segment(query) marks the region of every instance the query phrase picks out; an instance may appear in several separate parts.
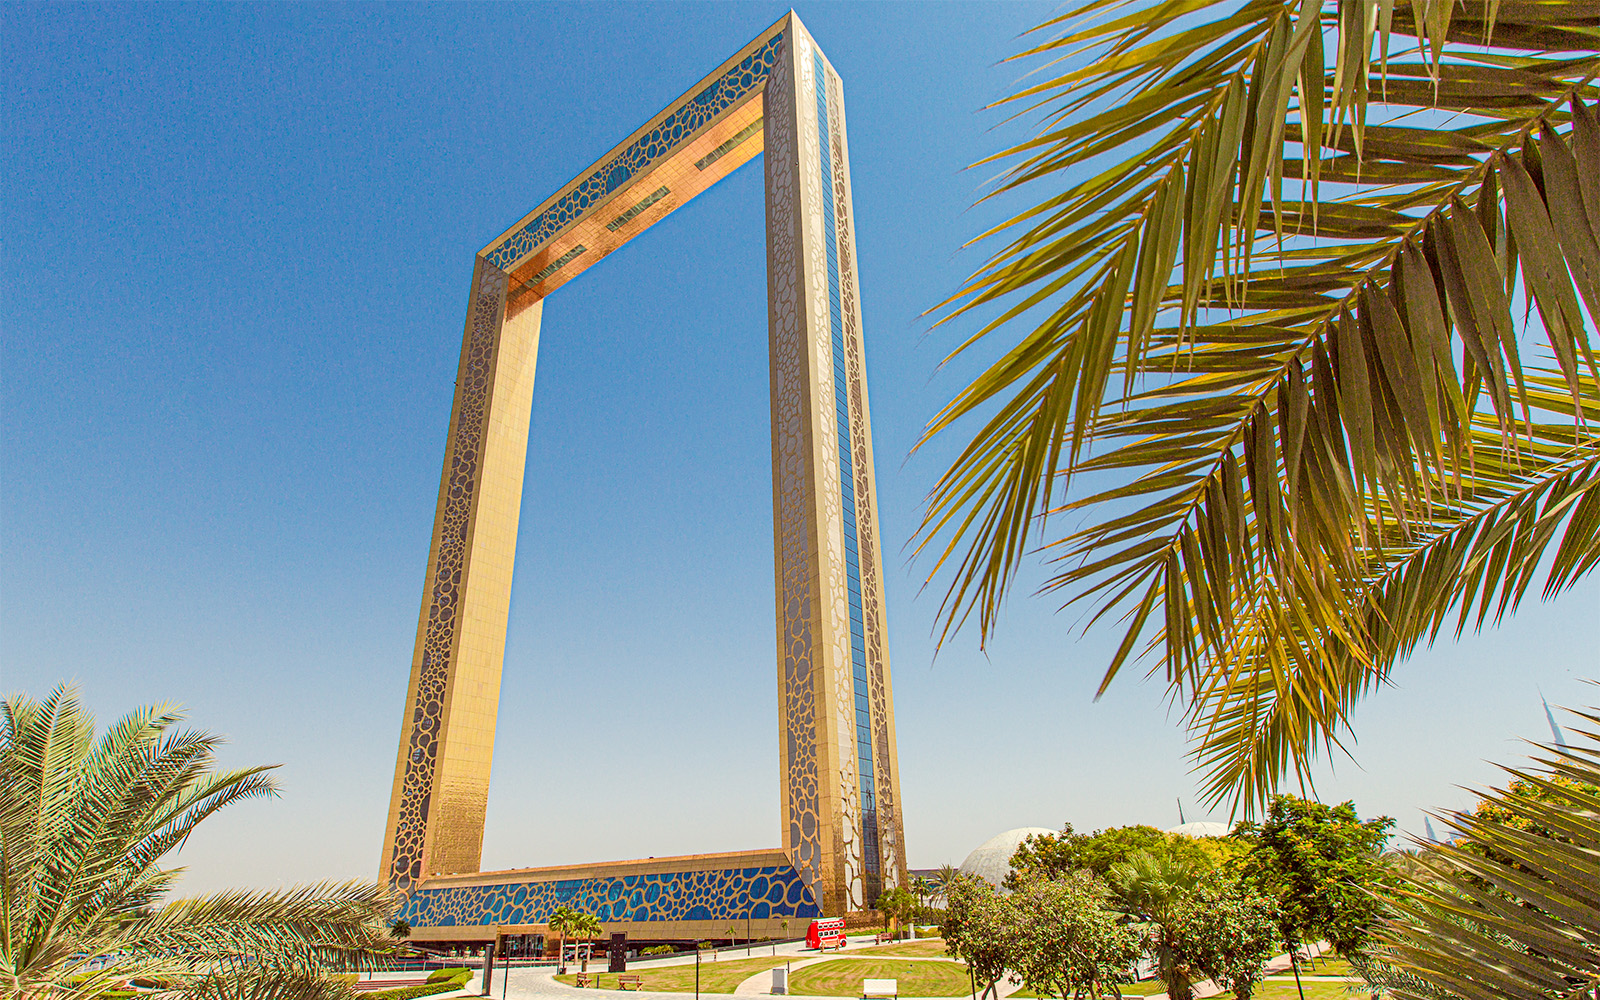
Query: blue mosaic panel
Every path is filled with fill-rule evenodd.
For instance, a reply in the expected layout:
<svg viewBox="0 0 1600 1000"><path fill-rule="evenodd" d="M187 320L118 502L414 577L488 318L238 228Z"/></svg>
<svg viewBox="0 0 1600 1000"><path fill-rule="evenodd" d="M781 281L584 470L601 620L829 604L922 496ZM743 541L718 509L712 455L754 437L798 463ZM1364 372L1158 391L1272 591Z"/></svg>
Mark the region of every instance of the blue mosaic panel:
<svg viewBox="0 0 1600 1000"><path fill-rule="evenodd" d="M664 156L719 115L765 83L777 59L782 37L780 32L706 87L613 159L599 165L573 189L484 257L488 262L508 272L516 262L570 224L600 200Z"/></svg>
<svg viewBox="0 0 1600 1000"><path fill-rule="evenodd" d="M562 905L595 914L601 922L758 919L791 917L805 919L821 917L822 911L792 865L769 867L649 874L422 889L412 893L400 917L415 927L441 927L546 923L553 912Z"/></svg>

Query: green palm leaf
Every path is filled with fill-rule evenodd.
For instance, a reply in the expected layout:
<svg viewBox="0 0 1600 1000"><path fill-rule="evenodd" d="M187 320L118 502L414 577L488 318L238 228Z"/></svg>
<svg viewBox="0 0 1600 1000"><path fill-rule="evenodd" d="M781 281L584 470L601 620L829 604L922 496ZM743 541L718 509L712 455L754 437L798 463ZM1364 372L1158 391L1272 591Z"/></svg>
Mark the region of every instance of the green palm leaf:
<svg viewBox="0 0 1600 1000"><path fill-rule="evenodd" d="M197 996L273 996L317 998L348 992L326 978L327 971L371 968L385 961L391 946L382 923L396 907L388 891L369 883L322 884L272 892L231 892L164 902L178 872L158 865L203 820L233 802L276 793L268 767L213 771L218 738L208 733L173 731L180 717L172 708L154 707L132 712L95 739L95 724L70 687L60 687L41 703L18 695L0 703L0 986L9 997L96 997L135 975L170 980Z"/></svg>
<svg viewBox="0 0 1600 1000"><path fill-rule="evenodd" d="M1591 995L1600 985L1600 793L1600 731L1577 729L1577 747L1544 747L1535 769L1506 769L1514 780L1505 790L1490 793L1484 801L1495 808L1441 817L1461 831L1465 839L1428 848L1403 877L1404 891L1392 903L1396 914L1379 933L1381 965L1368 975L1404 1000L1435 1000L1440 996L1494 996L1530 1000ZM1600 730L1600 716L1585 714L1579 717Z"/></svg>
<svg viewBox="0 0 1600 1000"><path fill-rule="evenodd" d="M1055 569L1043 589L1118 622L1124 638L1106 669L1101 690L1130 658L1151 657L1184 704L1209 797L1251 808L1341 737L1351 705L1419 642L1512 612L1542 572L1546 597L1569 587L1600 560L1600 381L1591 340L1600 305L1599 9L1585 3L1257 0L1231 5L1175 0L1095 0L1036 30L1059 33L1021 55L1051 58L1043 79L1004 102L1044 117L1038 136L993 158L1010 164L994 195L1034 196L1037 203L982 237L1003 244L944 309L942 321L981 315L983 324L955 353L1005 338L1006 350L930 423L923 440L976 421L971 438L931 494L917 546L947 578L943 639L973 618L984 640L1022 560L1041 550ZM1085 496L1072 487L1082 474L1116 484ZM1052 517L1088 516L1087 527L1061 534Z"/></svg>

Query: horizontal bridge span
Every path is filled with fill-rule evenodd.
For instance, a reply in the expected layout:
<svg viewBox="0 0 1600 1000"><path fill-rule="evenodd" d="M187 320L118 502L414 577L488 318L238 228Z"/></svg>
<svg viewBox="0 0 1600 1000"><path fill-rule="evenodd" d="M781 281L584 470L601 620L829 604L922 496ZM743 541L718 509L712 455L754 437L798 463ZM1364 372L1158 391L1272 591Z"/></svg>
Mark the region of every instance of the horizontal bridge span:
<svg viewBox="0 0 1600 1000"><path fill-rule="evenodd" d="M779 54L786 19L780 20L481 251L480 257L509 274L520 295L539 297L547 295L763 151L763 89Z"/></svg>

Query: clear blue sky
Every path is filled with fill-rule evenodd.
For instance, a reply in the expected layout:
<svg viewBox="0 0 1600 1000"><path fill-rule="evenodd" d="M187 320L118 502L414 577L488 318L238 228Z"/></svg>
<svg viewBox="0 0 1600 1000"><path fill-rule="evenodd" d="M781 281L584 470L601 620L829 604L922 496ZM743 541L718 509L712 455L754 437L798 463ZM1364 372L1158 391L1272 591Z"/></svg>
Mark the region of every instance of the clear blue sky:
<svg viewBox="0 0 1600 1000"><path fill-rule="evenodd" d="M281 800L243 805L208 823L183 852L190 889L376 874L473 253L783 13L783 5L6 5L0 8L0 321L4 419L0 477L0 689L38 694L71 677L103 719L157 699L186 703L195 723L231 735L228 763L283 762ZM565 288L546 307L484 866L502 867L773 846L778 841L762 175L753 163ZM930 333L923 315L980 262L958 247L998 215L972 204L988 174L962 168L1020 134L981 108L1020 77L1000 61L1051 5L811 5L798 10L846 81L909 855L915 866L955 861L995 831L1025 825L1096 827L1202 816L1162 687L1129 672L1099 704L1091 698L1114 636L1082 636L1045 601L1015 601L987 658L966 635L935 659L930 634L936 603L901 550L949 446L905 458L924 422L974 368L934 369L962 329ZM1323 778L1322 793L1421 830L1421 807L1457 805L1528 737L1547 734L1538 693L1576 704L1596 663L1600 590L1593 581L1495 632L1416 655L1356 716L1357 757Z"/></svg>

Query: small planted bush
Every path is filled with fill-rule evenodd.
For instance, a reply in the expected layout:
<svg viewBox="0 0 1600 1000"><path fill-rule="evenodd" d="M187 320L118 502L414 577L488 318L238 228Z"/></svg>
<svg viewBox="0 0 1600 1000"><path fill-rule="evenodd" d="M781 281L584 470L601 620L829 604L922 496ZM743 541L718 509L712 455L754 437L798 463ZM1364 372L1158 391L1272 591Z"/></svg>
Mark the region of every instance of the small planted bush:
<svg viewBox="0 0 1600 1000"><path fill-rule="evenodd" d="M443 993L456 991L464 987L466 980L453 980L430 982L418 985L383 991L377 991L367 995L375 1000L408 1000Z"/></svg>

